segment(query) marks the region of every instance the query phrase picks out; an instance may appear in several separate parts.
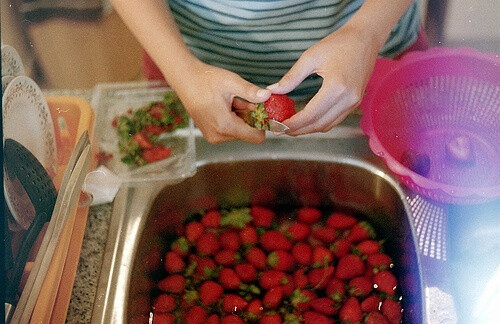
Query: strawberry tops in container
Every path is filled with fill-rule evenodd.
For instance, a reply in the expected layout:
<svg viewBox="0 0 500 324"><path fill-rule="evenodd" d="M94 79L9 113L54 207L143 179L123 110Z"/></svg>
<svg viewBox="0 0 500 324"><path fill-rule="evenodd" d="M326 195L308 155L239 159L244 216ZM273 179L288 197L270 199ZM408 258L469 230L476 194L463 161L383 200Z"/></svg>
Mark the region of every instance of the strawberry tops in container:
<svg viewBox="0 0 500 324"><path fill-rule="evenodd" d="M127 83L100 84L96 86L93 96L93 106L97 112L96 122L97 156L99 162L118 176L122 182L134 184L142 184L152 181L163 181L169 183L174 183L192 175L195 171L195 158L194 125L175 93L162 82L133 82Z"/></svg>

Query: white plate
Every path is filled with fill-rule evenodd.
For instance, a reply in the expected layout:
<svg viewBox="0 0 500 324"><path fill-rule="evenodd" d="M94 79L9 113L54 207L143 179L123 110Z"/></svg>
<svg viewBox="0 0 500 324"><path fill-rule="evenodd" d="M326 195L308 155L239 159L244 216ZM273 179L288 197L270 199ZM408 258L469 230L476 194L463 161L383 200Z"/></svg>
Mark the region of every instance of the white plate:
<svg viewBox="0 0 500 324"><path fill-rule="evenodd" d="M16 77L8 75L6 76L2 76L2 93L5 93L6 88L9 83Z"/></svg>
<svg viewBox="0 0 500 324"><path fill-rule="evenodd" d="M11 46L5 44L1 46L1 73L2 77L7 76L18 76L25 75L25 72L21 57L16 50Z"/></svg>
<svg viewBox="0 0 500 324"><path fill-rule="evenodd" d="M3 130L4 138L12 138L28 149L39 161L50 174L55 174L58 160L55 133L49 107L42 92L36 83L28 77L24 76L17 76L8 84L5 91L2 99L3 115ZM6 198L8 204L14 217L24 229L26 225L29 225L29 217L20 218L27 211L21 207L22 203L17 200L21 199L19 195L12 184L4 183Z"/></svg>

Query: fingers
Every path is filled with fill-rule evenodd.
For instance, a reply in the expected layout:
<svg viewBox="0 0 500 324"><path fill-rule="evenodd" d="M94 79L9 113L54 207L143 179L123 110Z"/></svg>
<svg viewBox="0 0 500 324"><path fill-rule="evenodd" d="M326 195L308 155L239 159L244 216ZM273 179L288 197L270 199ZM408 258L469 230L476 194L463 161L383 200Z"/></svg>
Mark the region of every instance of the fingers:
<svg viewBox="0 0 500 324"><path fill-rule="evenodd" d="M276 83L268 86L267 89L272 91L274 93L281 94L285 94L291 91L297 87L302 81L314 72L315 66L311 64L307 64L308 60L304 59L304 55L299 58L299 59L283 77Z"/></svg>
<svg viewBox="0 0 500 324"><path fill-rule="evenodd" d="M212 144L219 144L225 142L236 140L242 140L250 143L259 144L265 140L265 131L251 127L233 112L229 114L229 118L221 118L216 125L212 125L207 131L202 130L203 135L208 142Z"/></svg>

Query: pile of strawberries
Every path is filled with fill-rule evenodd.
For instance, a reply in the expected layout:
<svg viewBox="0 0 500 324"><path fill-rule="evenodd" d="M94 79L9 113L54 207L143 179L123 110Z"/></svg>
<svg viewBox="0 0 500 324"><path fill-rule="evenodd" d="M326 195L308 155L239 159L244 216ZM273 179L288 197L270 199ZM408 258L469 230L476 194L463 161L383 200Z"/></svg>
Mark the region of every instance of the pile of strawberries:
<svg viewBox="0 0 500 324"><path fill-rule="evenodd" d="M278 215L273 209L255 206L225 210L210 210L203 213L199 219L188 221L166 254L163 262L166 276L156 284L160 294L154 299L151 312L153 323L253 323L400 323L402 319L402 309L391 257L383 252L382 241L378 240L370 224L346 213L336 212L325 215L317 208L303 207L285 215Z"/></svg>

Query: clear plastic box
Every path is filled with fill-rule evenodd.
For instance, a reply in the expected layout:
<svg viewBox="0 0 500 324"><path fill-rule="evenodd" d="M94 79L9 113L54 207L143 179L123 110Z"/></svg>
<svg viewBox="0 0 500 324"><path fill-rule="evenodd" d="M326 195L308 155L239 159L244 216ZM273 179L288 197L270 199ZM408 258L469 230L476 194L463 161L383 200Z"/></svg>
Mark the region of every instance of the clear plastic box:
<svg viewBox="0 0 500 324"><path fill-rule="evenodd" d="M106 83L96 85L93 91L91 106L96 110L95 141L94 145L98 146L95 151L111 155L109 159L103 163L107 168L113 172L125 183L132 185L143 185L153 181L161 181L167 183L176 183L193 175L196 169L195 163L196 159L194 125L193 120L189 118L188 126L175 130L162 139L160 144L171 148L171 155L163 160L141 166L131 166L121 161L122 155L119 150L118 144L119 138L115 129L112 125L114 119L132 109L134 111L152 102L161 100L168 91L174 91L163 82L159 81L146 81L142 82Z"/></svg>

